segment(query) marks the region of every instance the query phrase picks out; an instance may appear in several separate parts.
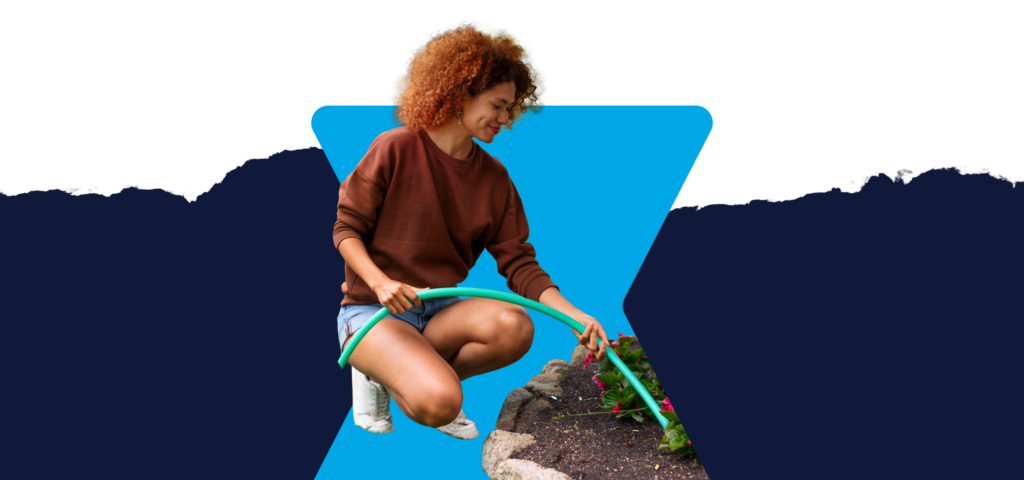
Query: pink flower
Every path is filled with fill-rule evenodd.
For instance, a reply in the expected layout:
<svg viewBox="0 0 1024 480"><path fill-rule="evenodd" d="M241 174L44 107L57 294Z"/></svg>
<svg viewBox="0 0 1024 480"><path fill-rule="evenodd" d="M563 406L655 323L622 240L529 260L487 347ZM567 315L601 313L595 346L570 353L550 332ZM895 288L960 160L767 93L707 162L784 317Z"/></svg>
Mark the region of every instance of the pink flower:
<svg viewBox="0 0 1024 480"><path fill-rule="evenodd" d="M606 391L602 391L599 396L603 397L604 394L608 392Z"/></svg>
<svg viewBox="0 0 1024 480"><path fill-rule="evenodd" d="M585 358L584 365L584 370L588 369L589 365L590 362L596 360L596 355L592 352L588 354L589 355Z"/></svg>
<svg viewBox="0 0 1024 480"><path fill-rule="evenodd" d="M670 402L668 397L666 397L662 402L662 406L661 410L664 411L673 411L674 409Z"/></svg>
<svg viewBox="0 0 1024 480"><path fill-rule="evenodd" d="M688 446L691 446L692 445L692 441L688 439Z"/></svg>
<svg viewBox="0 0 1024 480"><path fill-rule="evenodd" d="M619 340L616 340L609 343L613 346L620 346L620 344Z"/></svg>
<svg viewBox="0 0 1024 480"><path fill-rule="evenodd" d="M609 388L610 387L606 384L605 384L599 380L595 380L596 383L598 387L602 390L608 390Z"/></svg>
<svg viewBox="0 0 1024 480"><path fill-rule="evenodd" d="M617 414L618 413L620 413L620 408L617 406L612 408L612 411Z"/></svg>

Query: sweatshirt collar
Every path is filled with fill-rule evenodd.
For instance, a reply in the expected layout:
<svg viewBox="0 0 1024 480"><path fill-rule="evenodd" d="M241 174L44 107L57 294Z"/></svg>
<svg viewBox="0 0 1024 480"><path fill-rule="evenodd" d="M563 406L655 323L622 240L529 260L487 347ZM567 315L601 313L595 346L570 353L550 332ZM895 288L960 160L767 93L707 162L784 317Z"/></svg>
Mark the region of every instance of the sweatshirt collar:
<svg viewBox="0 0 1024 480"><path fill-rule="evenodd" d="M480 156L482 150L476 142L471 140L473 146L470 154L467 159L458 159L444 152L441 148L436 145L424 129L420 128L418 132L426 146L437 159L447 164L461 168L466 168L471 166Z"/></svg>

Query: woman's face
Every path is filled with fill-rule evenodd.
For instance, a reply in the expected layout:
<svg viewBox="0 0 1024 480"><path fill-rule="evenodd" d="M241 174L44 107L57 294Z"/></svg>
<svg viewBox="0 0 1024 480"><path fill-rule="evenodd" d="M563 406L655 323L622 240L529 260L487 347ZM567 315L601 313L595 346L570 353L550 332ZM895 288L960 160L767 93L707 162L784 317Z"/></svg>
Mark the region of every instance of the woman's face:
<svg viewBox="0 0 1024 480"><path fill-rule="evenodd" d="M509 117L509 110L515 98L515 84L511 82L505 82L494 86L482 92L475 98L469 97L463 107L462 125L476 138L485 143L491 143L503 125L507 124Z"/></svg>

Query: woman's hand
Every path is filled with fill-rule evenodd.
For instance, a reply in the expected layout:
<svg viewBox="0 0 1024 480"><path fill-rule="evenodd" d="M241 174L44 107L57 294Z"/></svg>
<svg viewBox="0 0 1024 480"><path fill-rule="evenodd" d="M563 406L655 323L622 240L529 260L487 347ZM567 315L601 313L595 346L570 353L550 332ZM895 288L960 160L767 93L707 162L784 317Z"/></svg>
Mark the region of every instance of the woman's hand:
<svg viewBox="0 0 1024 480"><path fill-rule="evenodd" d="M596 358L599 361L604 359L606 355L606 351L609 341L603 326L593 317L580 312L579 314L570 316L585 326L583 333L577 333L574 329L573 332L577 337L581 345L584 345L592 351L597 351ZM602 340L598 351L598 339Z"/></svg>
<svg viewBox="0 0 1024 480"><path fill-rule="evenodd" d="M373 263L366 250L361 238L350 237L340 242L338 248L346 263L357 275L363 279L370 288L378 297L378 301L388 309L391 314L403 314L414 306L422 306L422 301L415 292L428 289L414 287L390 279ZM348 295L348 281L342 285L342 291L344 295Z"/></svg>
<svg viewBox="0 0 1024 480"><path fill-rule="evenodd" d="M551 286L543 291L539 298L540 303L553 308L567 315L580 323L584 326L584 331L580 334L574 329L570 329L578 339L580 345L585 345L593 352L597 352L596 360L603 360L606 355L606 349L609 342L603 326L593 317L579 310L564 298L557 287ZM598 346L598 339L601 339L600 350Z"/></svg>
<svg viewBox="0 0 1024 480"><path fill-rule="evenodd" d="M379 302L387 308L391 314L399 314L404 313L415 306L422 306L422 301L415 292L427 290L427 288L418 288L386 278L369 287L376 293Z"/></svg>

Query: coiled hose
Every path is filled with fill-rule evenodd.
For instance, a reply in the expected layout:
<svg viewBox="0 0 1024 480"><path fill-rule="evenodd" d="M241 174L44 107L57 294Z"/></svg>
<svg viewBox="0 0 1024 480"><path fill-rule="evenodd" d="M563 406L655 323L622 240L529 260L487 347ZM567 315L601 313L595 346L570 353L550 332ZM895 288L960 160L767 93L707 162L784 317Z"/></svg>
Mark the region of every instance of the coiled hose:
<svg viewBox="0 0 1024 480"><path fill-rule="evenodd" d="M569 326L576 331L582 333L585 327L570 317L550 307L514 294L475 288L454 287L433 289L417 292L417 296L421 299L429 299L438 297L457 296L487 298L515 304L543 313ZM613 352L607 356L625 377L635 389L650 409L663 428L667 428L669 420L660 413L658 405L645 387ZM389 313L388 308L382 308L354 335L339 360L339 366L344 367L355 348L368 331Z"/></svg>

